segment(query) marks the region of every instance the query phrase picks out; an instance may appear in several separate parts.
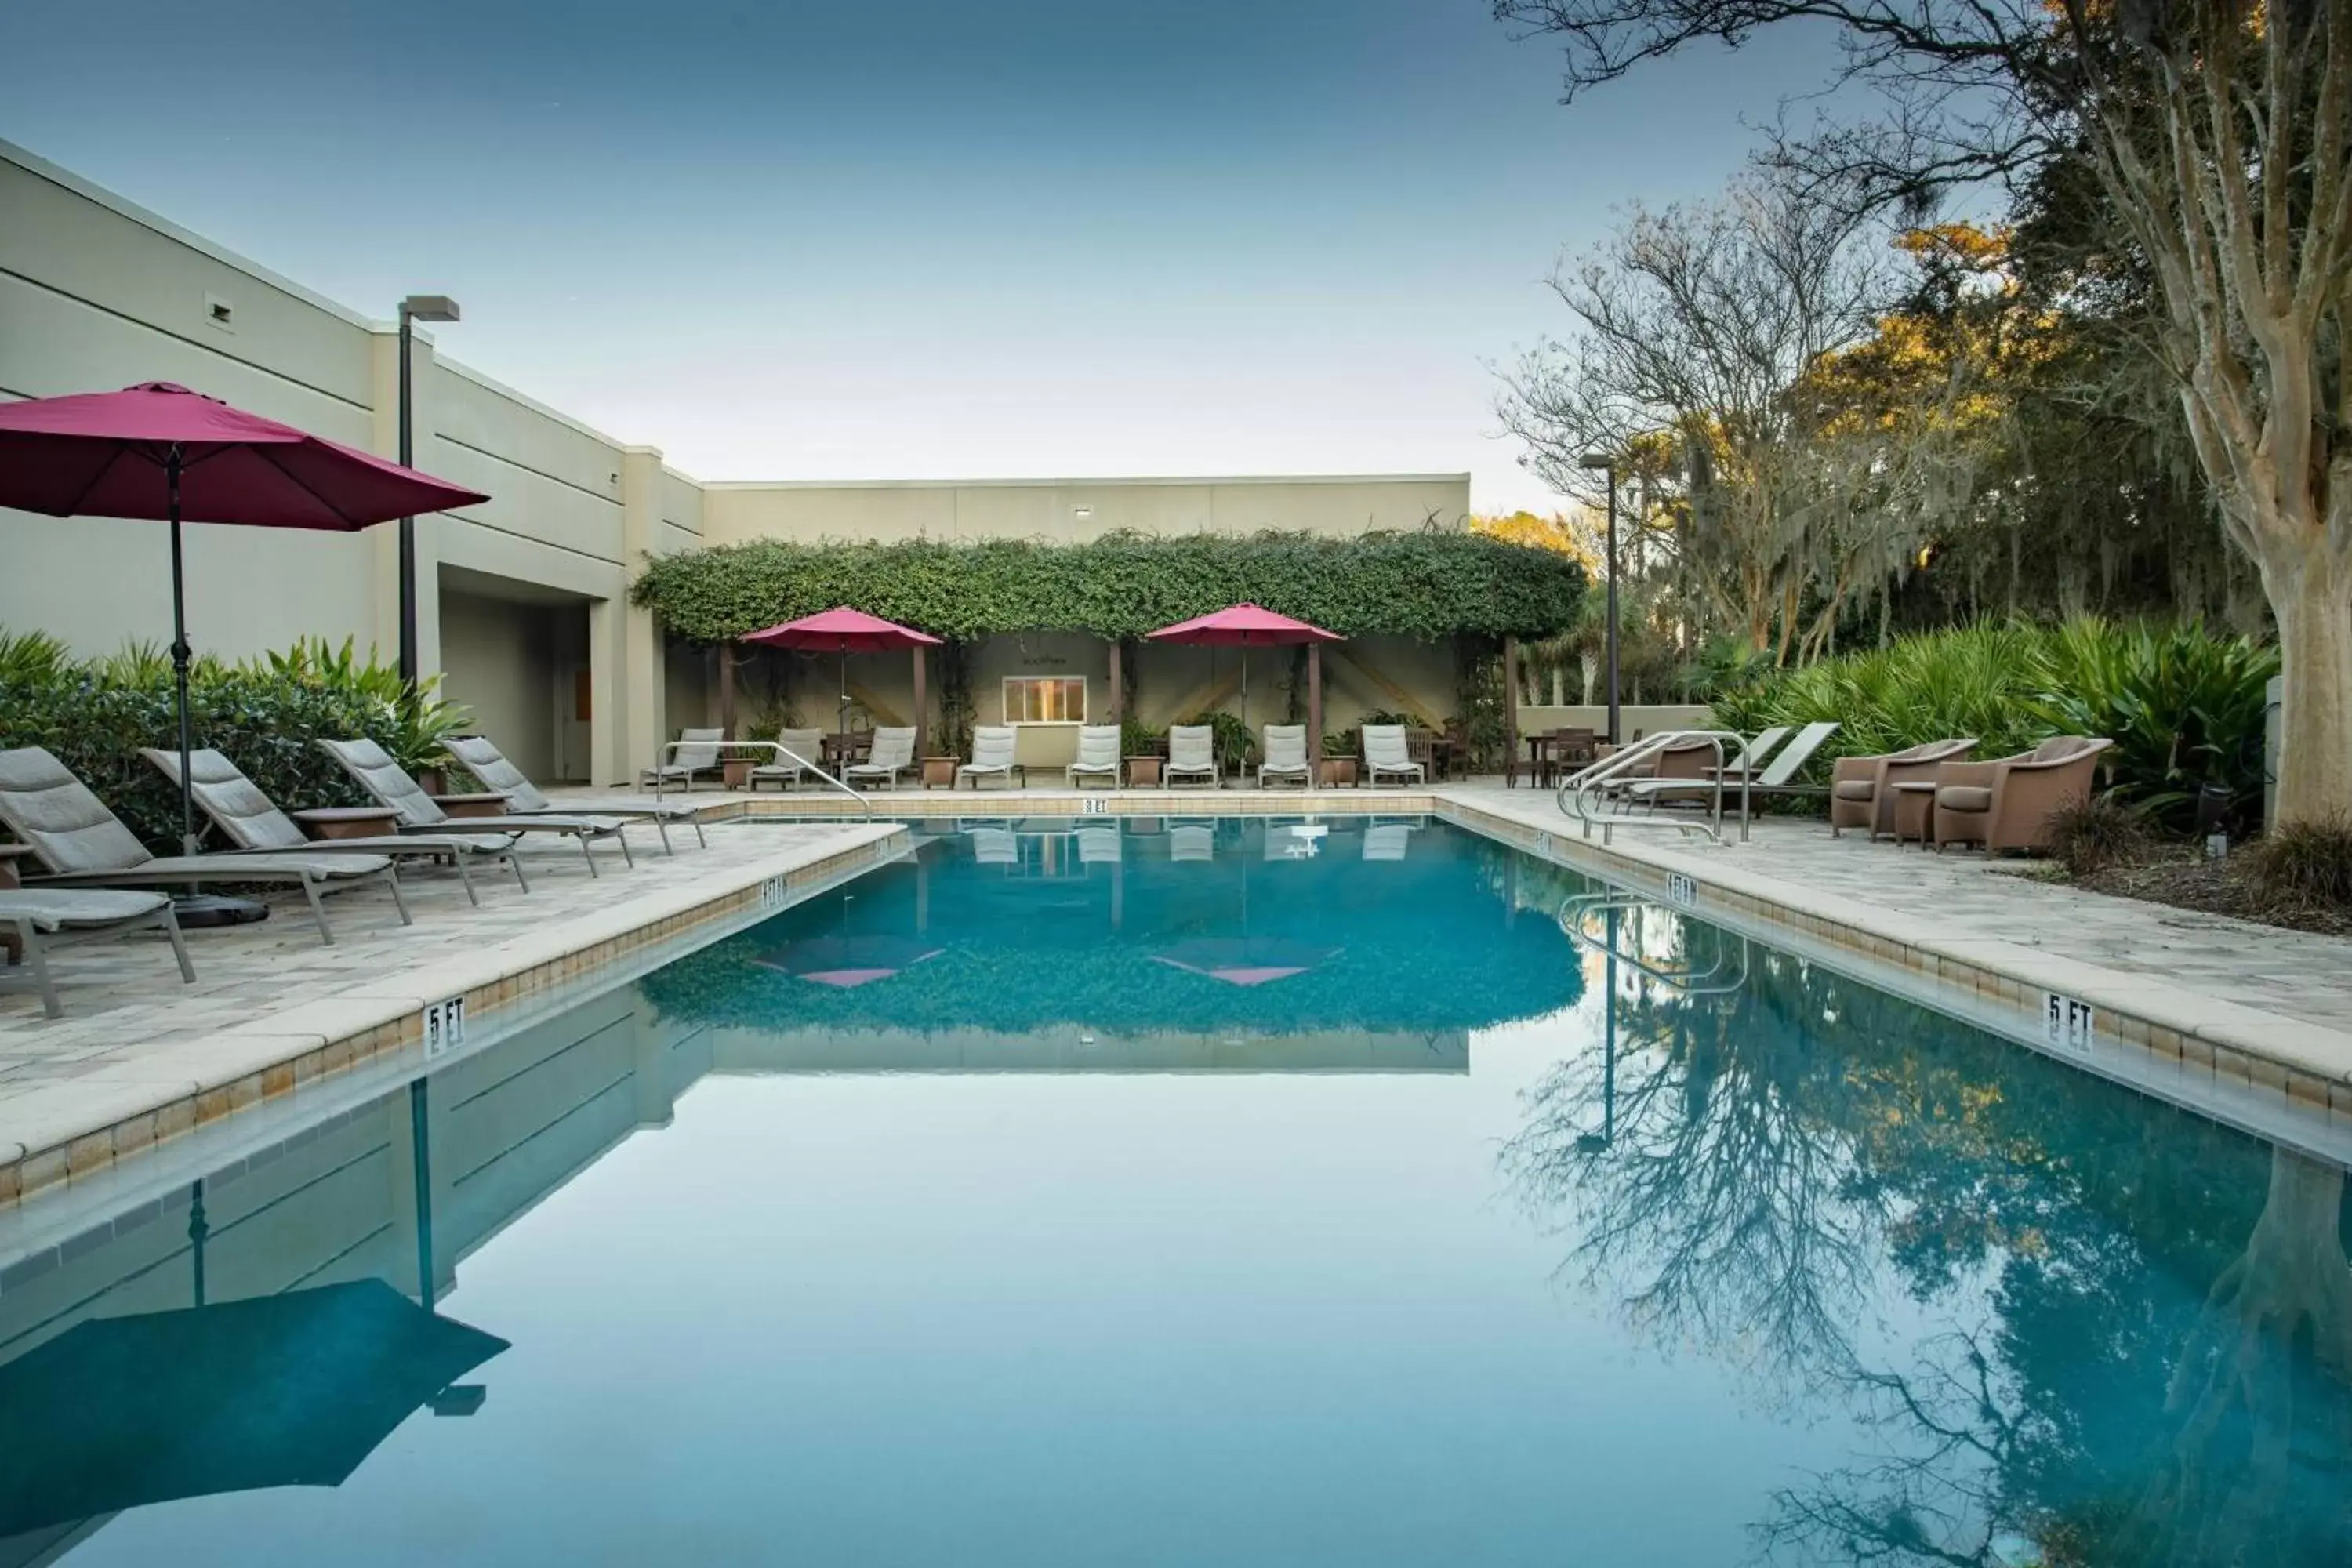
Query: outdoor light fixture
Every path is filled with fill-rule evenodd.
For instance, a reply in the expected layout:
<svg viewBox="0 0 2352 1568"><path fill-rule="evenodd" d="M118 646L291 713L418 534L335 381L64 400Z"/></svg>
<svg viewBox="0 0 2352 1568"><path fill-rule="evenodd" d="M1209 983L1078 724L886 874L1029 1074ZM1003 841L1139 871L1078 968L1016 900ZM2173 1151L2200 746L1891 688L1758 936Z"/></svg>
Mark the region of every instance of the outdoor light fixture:
<svg viewBox="0 0 2352 1568"><path fill-rule="evenodd" d="M398 308L398 461L404 467L413 467L411 345L414 321L455 322L460 320L460 307L446 295L413 295L402 300ZM404 685L413 690L418 679L415 518L403 516L398 521L398 668Z"/></svg>
<svg viewBox="0 0 2352 1568"><path fill-rule="evenodd" d="M1603 471L1608 490L1606 538L1606 664L1608 703L1607 736L1612 747L1620 742L1619 634L1616 531L1617 510L1616 458L1604 454L1588 453L1580 459L1581 468Z"/></svg>
<svg viewBox="0 0 2352 1568"><path fill-rule="evenodd" d="M1077 519L1082 520L1091 519L1094 514L1094 509L1087 506L1079 506L1073 509L1073 516Z"/></svg>

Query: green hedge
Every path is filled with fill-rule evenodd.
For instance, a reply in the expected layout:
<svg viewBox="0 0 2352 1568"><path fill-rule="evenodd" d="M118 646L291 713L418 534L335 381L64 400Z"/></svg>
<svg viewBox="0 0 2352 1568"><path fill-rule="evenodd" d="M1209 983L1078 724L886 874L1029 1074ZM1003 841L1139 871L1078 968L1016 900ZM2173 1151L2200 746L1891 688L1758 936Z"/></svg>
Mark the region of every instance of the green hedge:
<svg viewBox="0 0 2352 1568"><path fill-rule="evenodd" d="M382 667L329 655L313 647L255 664L230 667L207 658L192 670L191 708L194 744L221 750L284 809L368 803L345 773L315 744L316 739L368 736L401 757L415 752L416 725L382 695L388 672ZM151 649L135 649L102 662L0 658L0 750L36 744L52 752L152 849L178 853L179 796L139 750L176 746L176 710L170 666ZM464 710L428 704L425 711L444 730L463 722ZM0 633L0 655L25 645Z"/></svg>
<svg viewBox="0 0 2352 1568"><path fill-rule="evenodd" d="M1124 638L1247 600L1349 636L1385 634L1435 639L1462 633L1548 637L1574 622L1585 585L1580 568L1562 554L1465 532L1432 529L1336 538L1298 532L1156 536L1122 531L1075 545L1027 541L796 543L771 540L656 558L633 589L636 603L657 610L674 632L708 644L844 604L957 639L1052 629Z"/></svg>

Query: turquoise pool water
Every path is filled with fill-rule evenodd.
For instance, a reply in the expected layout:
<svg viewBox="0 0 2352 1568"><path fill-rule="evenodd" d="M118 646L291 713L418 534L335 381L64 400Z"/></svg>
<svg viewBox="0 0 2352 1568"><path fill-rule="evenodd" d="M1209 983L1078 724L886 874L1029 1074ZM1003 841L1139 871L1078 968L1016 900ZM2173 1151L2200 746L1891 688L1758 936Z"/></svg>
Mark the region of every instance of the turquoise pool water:
<svg viewBox="0 0 2352 1568"><path fill-rule="evenodd" d="M1664 909L1602 903L1584 881L1441 824L976 823L887 868L188 1182L142 1196L60 1244L0 1254L0 1563L2341 1563L2352 1556L2352 1297L2340 1171ZM1622 960L1563 935L1562 907Z"/></svg>

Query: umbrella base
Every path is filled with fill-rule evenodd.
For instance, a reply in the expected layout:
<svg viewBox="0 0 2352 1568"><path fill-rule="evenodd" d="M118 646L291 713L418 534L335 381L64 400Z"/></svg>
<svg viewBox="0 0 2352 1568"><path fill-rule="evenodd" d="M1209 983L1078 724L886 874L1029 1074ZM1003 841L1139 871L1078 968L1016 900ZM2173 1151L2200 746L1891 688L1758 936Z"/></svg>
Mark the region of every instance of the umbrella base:
<svg viewBox="0 0 2352 1568"><path fill-rule="evenodd" d="M173 898L173 913L183 929L203 929L253 923L268 918L268 908L259 900L207 894L191 894Z"/></svg>

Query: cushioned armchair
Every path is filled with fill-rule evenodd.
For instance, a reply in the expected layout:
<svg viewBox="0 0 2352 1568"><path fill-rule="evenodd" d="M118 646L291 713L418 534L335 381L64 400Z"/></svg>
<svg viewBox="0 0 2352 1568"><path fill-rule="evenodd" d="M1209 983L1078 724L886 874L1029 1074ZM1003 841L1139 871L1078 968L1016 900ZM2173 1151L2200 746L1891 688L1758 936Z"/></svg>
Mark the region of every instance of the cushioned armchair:
<svg viewBox="0 0 2352 1568"><path fill-rule="evenodd" d="M2059 810L2088 801L2100 752L2114 743L2110 739L2057 735L2042 742L2031 752L1987 762L1942 763L1937 771L1932 834L1939 853L1947 844L1975 843L1989 850L2049 847L2051 816Z"/></svg>
<svg viewBox="0 0 2352 1568"><path fill-rule="evenodd" d="M1961 762L1978 742L1973 737L1928 742L1889 753L1839 758L1833 766L1830 820L1833 837L1847 827L1864 827L1873 841L1881 834L1895 832L1895 784L1936 779L1941 763Z"/></svg>

